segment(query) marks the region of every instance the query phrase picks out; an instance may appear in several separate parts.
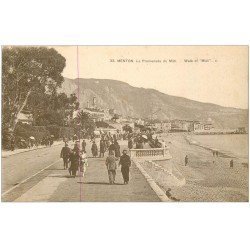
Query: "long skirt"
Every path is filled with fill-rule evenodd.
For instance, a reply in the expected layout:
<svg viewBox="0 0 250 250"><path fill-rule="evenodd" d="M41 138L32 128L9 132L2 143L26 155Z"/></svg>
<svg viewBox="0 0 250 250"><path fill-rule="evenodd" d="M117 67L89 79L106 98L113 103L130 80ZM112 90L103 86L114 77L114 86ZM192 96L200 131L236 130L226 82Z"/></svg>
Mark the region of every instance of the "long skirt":
<svg viewBox="0 0 250 250"><path fill-rule="evenodd" d="M92 153L93 157L97 157L98 153L98 151L94 150L92 150Z"/></svg>
<svg viewBox="0 0 250 250"><path fill-rule="evenodd" d="M109 183L112 184L115 182L116 170L108 170Z"/></svg>
<svg viewBox="0 0 250 250"><path fill-rule="evenodd" d="M70 176L71 174L74 178L75 177L78 169L78 166L76 165L71 164L71 165L69 169Z"/></svg>
<svg viewBox="0 0 250 250"><path fill-rule="evenodd" d="M124 181L125 182L127 183L129 180L129 167L122 167L121 170Z"/></svg>

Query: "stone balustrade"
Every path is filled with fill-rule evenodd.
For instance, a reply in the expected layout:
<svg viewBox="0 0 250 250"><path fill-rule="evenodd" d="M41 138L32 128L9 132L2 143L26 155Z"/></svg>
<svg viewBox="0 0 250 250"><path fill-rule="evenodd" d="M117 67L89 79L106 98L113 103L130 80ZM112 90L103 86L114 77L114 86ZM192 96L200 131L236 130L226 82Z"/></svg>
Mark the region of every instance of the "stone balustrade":
<svg viewBox="0 0 250 250"><path fill-rule="evenodd" d="M163 159L170 159L171 157L169 153L169 148L167 147L163 147L165 148L157 148L139 149L130 149L130 153L131 159Z"/></svg>

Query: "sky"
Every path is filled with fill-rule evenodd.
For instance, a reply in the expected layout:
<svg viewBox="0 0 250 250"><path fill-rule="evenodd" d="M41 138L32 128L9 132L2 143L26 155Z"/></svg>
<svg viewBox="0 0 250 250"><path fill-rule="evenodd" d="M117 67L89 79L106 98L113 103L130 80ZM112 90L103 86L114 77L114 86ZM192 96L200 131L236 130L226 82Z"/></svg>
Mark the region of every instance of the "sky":
<svg viewBox="0 0 250 250"><path fill-rule="evenodd" d="M123 81L135 87L153 88L170 95L179 96L198 101L218 104L227 107L248 108L248 46L77 46L53 46L58 52L66 58L66 66L63 72L63 76L74 79L78 77L83 78L88 78L111 79Z"/></svg>

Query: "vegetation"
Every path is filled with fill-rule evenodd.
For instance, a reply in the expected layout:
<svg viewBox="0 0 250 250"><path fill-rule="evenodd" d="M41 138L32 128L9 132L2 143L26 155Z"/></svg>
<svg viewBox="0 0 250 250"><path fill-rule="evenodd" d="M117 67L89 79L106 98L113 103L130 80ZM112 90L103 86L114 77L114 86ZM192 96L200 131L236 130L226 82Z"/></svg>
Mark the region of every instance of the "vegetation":
<svg viewBox="0 0 250 250"><path fill-rule="evenodd" d="M109 125L107 122L101 121L97 121L95 122L96 126L96 127L101 128L114 128L114 127Z"/></svg>
<svg viewBox="0 0 250 250"><path fill-rule="evenodd" d="M125 125L124 127L123 125L123 130L126 132L132 133L133 131L133 130L129 125Z"/></svg>
<svg viewBox="0 0 250 250"><path fill-rule="evenodd" d="M76 95L72 94L68 97L66 94L57 92L65 78L61 74L65 66L65 58L59 54L56 50L43 47L4 47L2 51L2 92L3 100L2 102L3 120L2 124L3 138L2 137L3 147L7 147L11 136L22 136L27 137L29 133L39 138L39 132L32 126L46 126L46 132L53 131L59 136L60 127L68 126L73 117L73 112L78 109L79 105ZM33 118L33 125L18 125L18 116L24 111L29 112Z"/></svg>
<svg viewBox="0 0 250 250"><path fill-rule="evenodd" d="M92 134L94 131L96 126L94 121L91 117L89 113L81 111L80 111L77 116L75 120L75 127L76 131L82 131L84 133Z"/></svg>

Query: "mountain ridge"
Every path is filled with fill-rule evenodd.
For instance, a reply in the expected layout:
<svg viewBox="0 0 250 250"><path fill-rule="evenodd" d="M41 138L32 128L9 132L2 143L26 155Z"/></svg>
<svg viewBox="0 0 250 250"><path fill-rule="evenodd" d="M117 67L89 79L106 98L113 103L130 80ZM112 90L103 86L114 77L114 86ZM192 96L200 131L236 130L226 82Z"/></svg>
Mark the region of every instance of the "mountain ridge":
<svg viewBox="0 0 250 250"><path fill-rule="evenodd" d="M219 128L225 128L248 127L248 110L234 107L224 107L217 104L201 102L183 97L169 95L161 92L155 89L132 86L125 82L116 80L108 79L84 78L78 78L72 79L68 78L64 78L64 82L60 91L68 94L75 93L79 96L80 108L86 107L88 101L91 103L94 96L96 97L97 106L101 108L113 108L117 110L117 112L125 116L133 116L137 117L148 118L156 111L156 118L163 120L175 119L196 120L204 121L205 120L212 120L215 126ZM79 94L78 92L78 83L79 85Z"/></svg>

